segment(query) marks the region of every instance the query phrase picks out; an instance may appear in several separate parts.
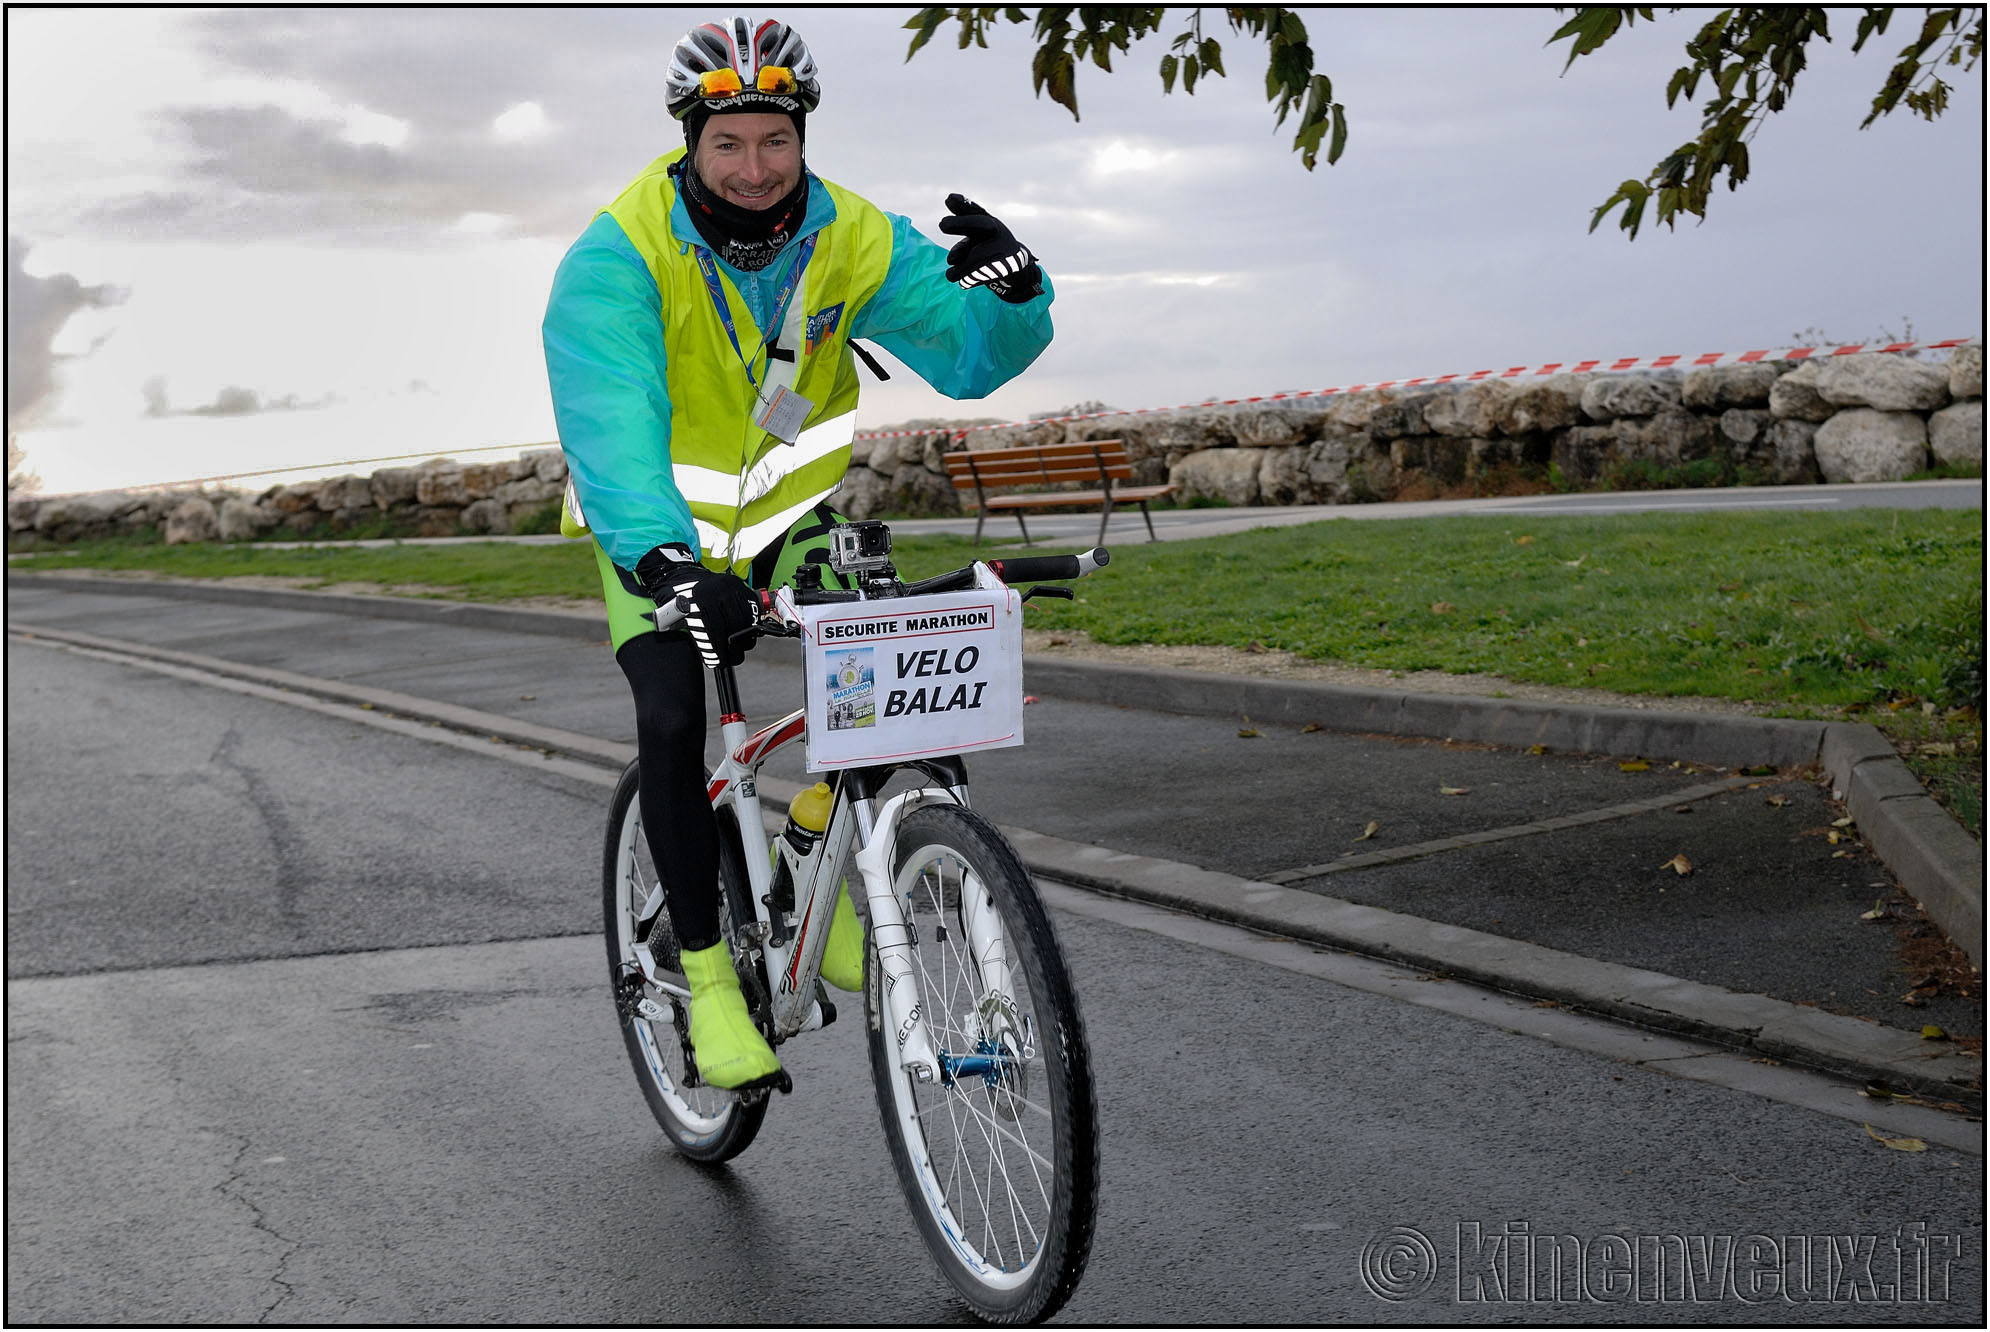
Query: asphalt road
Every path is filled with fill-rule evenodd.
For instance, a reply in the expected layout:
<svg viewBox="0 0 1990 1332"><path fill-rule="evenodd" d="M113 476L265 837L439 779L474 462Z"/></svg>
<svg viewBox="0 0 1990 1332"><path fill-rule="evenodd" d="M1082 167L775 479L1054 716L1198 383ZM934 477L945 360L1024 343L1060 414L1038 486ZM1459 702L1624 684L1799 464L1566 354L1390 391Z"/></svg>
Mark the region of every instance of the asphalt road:
<svg viewBox="0 0 1990 1332"><path fill-rule="evenodd" d="M604 791L598 782L89 657L11 640L8 649L7 1314L10 1322L960 1322L965 1315L924 1260L884 1156L854 1021L783 1049L799 1090L777 1104L761 1141L728 1170L701 1171L667 1150L629 1076L610 1013L595 918ZM1075 968L1100 1075L1105 1175L1096 1251L1070 1321L1981 1323L1983 1307L1982 1159L1947 1149L1888 1151L1847 1118L1660 1072L1678 1043L1608 1030L1591 1051L1531 1035L1524 1015L1488 1023L1413 998L1462 986L1387 977L1407 999L1324 978L1317 951L1060 892L1056 922Z"/></svg>
<svg viewBox="0 0 1990 1332"><path fill-rule="evenodd" d="M1890 888L1886 868L1856 846L1829 843L1836 812L1811 784L1786 778L1681 800L1682 808L1348 873L1281 879L1293 886L1647 969L1918 1029L1926 1021L1970 1037L1982 1033L1981 1004L1951 997L1914 1010L1898 1002L1915 982L1892 926L1858 919ZM1000 823L1253 878L1300 871L1353 850L1386 850L1704 787L1723 775L1667 766L1626 774L1616 760L1266 726L1242 739L1242 718L1182 717L1046 697L1025 711L1026 746L977 755L971 763L979 807ZM15 589L9 621L65 628L380 688L633 745L627 687L603 644L496 630L153 597L74 593L41 587ZM800 703L800 682L785 644L770 643L749 654L740 681L750 717L768 721ZM794 782L805 778L799 747L774 758L768 772ZM1681 853L1697 868L1688 879L1665 867Z"/></svg>

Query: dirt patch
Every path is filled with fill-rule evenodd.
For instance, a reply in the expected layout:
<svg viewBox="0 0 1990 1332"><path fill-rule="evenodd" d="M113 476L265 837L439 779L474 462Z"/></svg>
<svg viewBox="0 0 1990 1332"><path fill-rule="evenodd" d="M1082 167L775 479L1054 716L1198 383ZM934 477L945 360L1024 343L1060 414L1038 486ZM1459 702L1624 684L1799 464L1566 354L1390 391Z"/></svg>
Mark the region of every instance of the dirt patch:
<svg viewBox="0 0 1990 1332"><path fill-rule="evenodd" d="M1452 674L1434 671L1402 672L1355 667L1300 658L1283 650L1248 651L1226 647L1190 645L1104 645L1075 630L1024 630L1024 647L1027 655L1137 666L1194 670L1207 673L1305 681L1364 688L1475 697L1498 697L1591 706L1755 716L1772 715L1770 706L1714 698L1632 696L1600 690L1571 689L1516 682L1491 674Z"/></svg>

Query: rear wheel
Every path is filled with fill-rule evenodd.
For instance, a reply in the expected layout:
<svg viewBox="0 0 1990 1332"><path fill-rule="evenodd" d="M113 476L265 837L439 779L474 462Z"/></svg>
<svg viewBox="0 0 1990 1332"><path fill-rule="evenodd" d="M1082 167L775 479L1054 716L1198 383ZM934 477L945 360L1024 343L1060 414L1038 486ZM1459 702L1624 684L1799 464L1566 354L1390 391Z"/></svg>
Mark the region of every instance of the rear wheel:
<svg viewBox="0 0 1990 1332"><path fill-rule="evenodd" d="M757 1134L768 1106L763 1094L747 1104L736 1093L697 1082L688 1047L688 1001L645 982L635 954L639 942L650 949L659 978L687 991L675 937L641 822L637 767L632 763L619 781L611 805L604 869L604 902L608 961L623 1038L642 1091L657 1121L681 1153L702 1162L723 1162L745 1150ZM736 823L728 809L719 811L722 934L730 949L739 925L751 916Z"/></svg>
<svg viewBox="0 0 1990 1332"><path fill-rule="evenodd" d="M919 1083L897 1063L897 1044L885 1018L875 943L867 953L865 983L869 1046L880 1114L900 1180L927 1246L944 1273L980 1316L994 1322L1038 1321L1062 1307L1081 1279L1093 1234L1098 1179L1096 1105L1082 1021L1057 939L1025 868L991 824L958 806L927 806L907 815L898 826L893 889L910 908L915 996L943 1065L939 1084Z"/></svg>

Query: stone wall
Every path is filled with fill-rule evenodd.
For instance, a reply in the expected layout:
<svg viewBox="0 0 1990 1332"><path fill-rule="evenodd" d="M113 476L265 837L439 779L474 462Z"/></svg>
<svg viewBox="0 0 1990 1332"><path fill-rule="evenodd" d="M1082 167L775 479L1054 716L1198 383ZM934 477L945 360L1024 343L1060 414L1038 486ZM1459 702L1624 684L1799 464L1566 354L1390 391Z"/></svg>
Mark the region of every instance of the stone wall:
<svg viewBox="0 0 1990 1332"><path fill-rule="evenodd" d="M1698 471L1699 479L1764 484L1890 481L1941 463L1981 468L1983 457L1983 346L1975 342L1938 364L1879 354L1650 373L1567 375L1526 382L1495 381L973 430L964 445L974 449L1110 438L1124 440L1139 483L1173 482L1182 501L1206 498L1234 505L1336 504L1466 492L1518 478L1575 489L1658 483ZM541 449L507 462L464 464L449 460L275 487L253 494L219 491L114 492L57 498L8 497L8 531L60 541L154 527L170 542L325 536L389 527L406 535L502 534L561 495L567 471L559 449ZM834 500L849 515L953 513L963 506L940 461L963 422L917 422L902 436L856 440L852 469Z"/></svg>
<svg viewBox="0 0 1990 1332"><path fill-rule="evenodd" d="M1981 466L1983 454L1982 344L1970 344L1942 364L1869 353L1815 362L1749 364L1657 373L1565 375L1523 383L1504 381L1356 393L1284 402L1022 425L971 431L964 445L973 449L1111 438L1124 440L1140 483L1173 482L1184 500L1206 497L1234 505L1332 504L1384 500L1407 494L1451 493L1506 476L1533 475L1577 490L1704 465L1701 473L1759 485L1898 479L1940 462ZM862 440L837 502L854 518L881 512L951 513L958 503L940 462L941 453L958 446L948 423L924 423L901 437Z"/></svg>
<svg viewBox="0 0 1990 1332"><path fill-rule="evenodd" d="M487 463L461 463L443 457L408 467L273 486L254 493L212 488L100 493L61 497L9 496L7 508L8 535L30 532L58 543L155 527L169 544L214 540L234 541L266 536L314 538L387 530L400 535L508 534L516 524L563 496L567 472L560 449L529 450L516 459Z"/></svg>

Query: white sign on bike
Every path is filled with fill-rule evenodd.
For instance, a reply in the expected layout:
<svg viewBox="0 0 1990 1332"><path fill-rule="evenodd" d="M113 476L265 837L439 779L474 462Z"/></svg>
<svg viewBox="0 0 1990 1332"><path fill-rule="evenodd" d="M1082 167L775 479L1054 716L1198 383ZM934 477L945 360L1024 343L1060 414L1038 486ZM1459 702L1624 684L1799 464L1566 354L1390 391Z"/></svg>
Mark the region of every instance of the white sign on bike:
<svg viewBox="0 0 1990 1332"><path fill-rule="evenodd" d="M786 589L777 595L783 617L803 625L807 722L806 769L815 772L1022 744L1021 597L979 564L975 590L918 597L797 606Z"/></svg>

